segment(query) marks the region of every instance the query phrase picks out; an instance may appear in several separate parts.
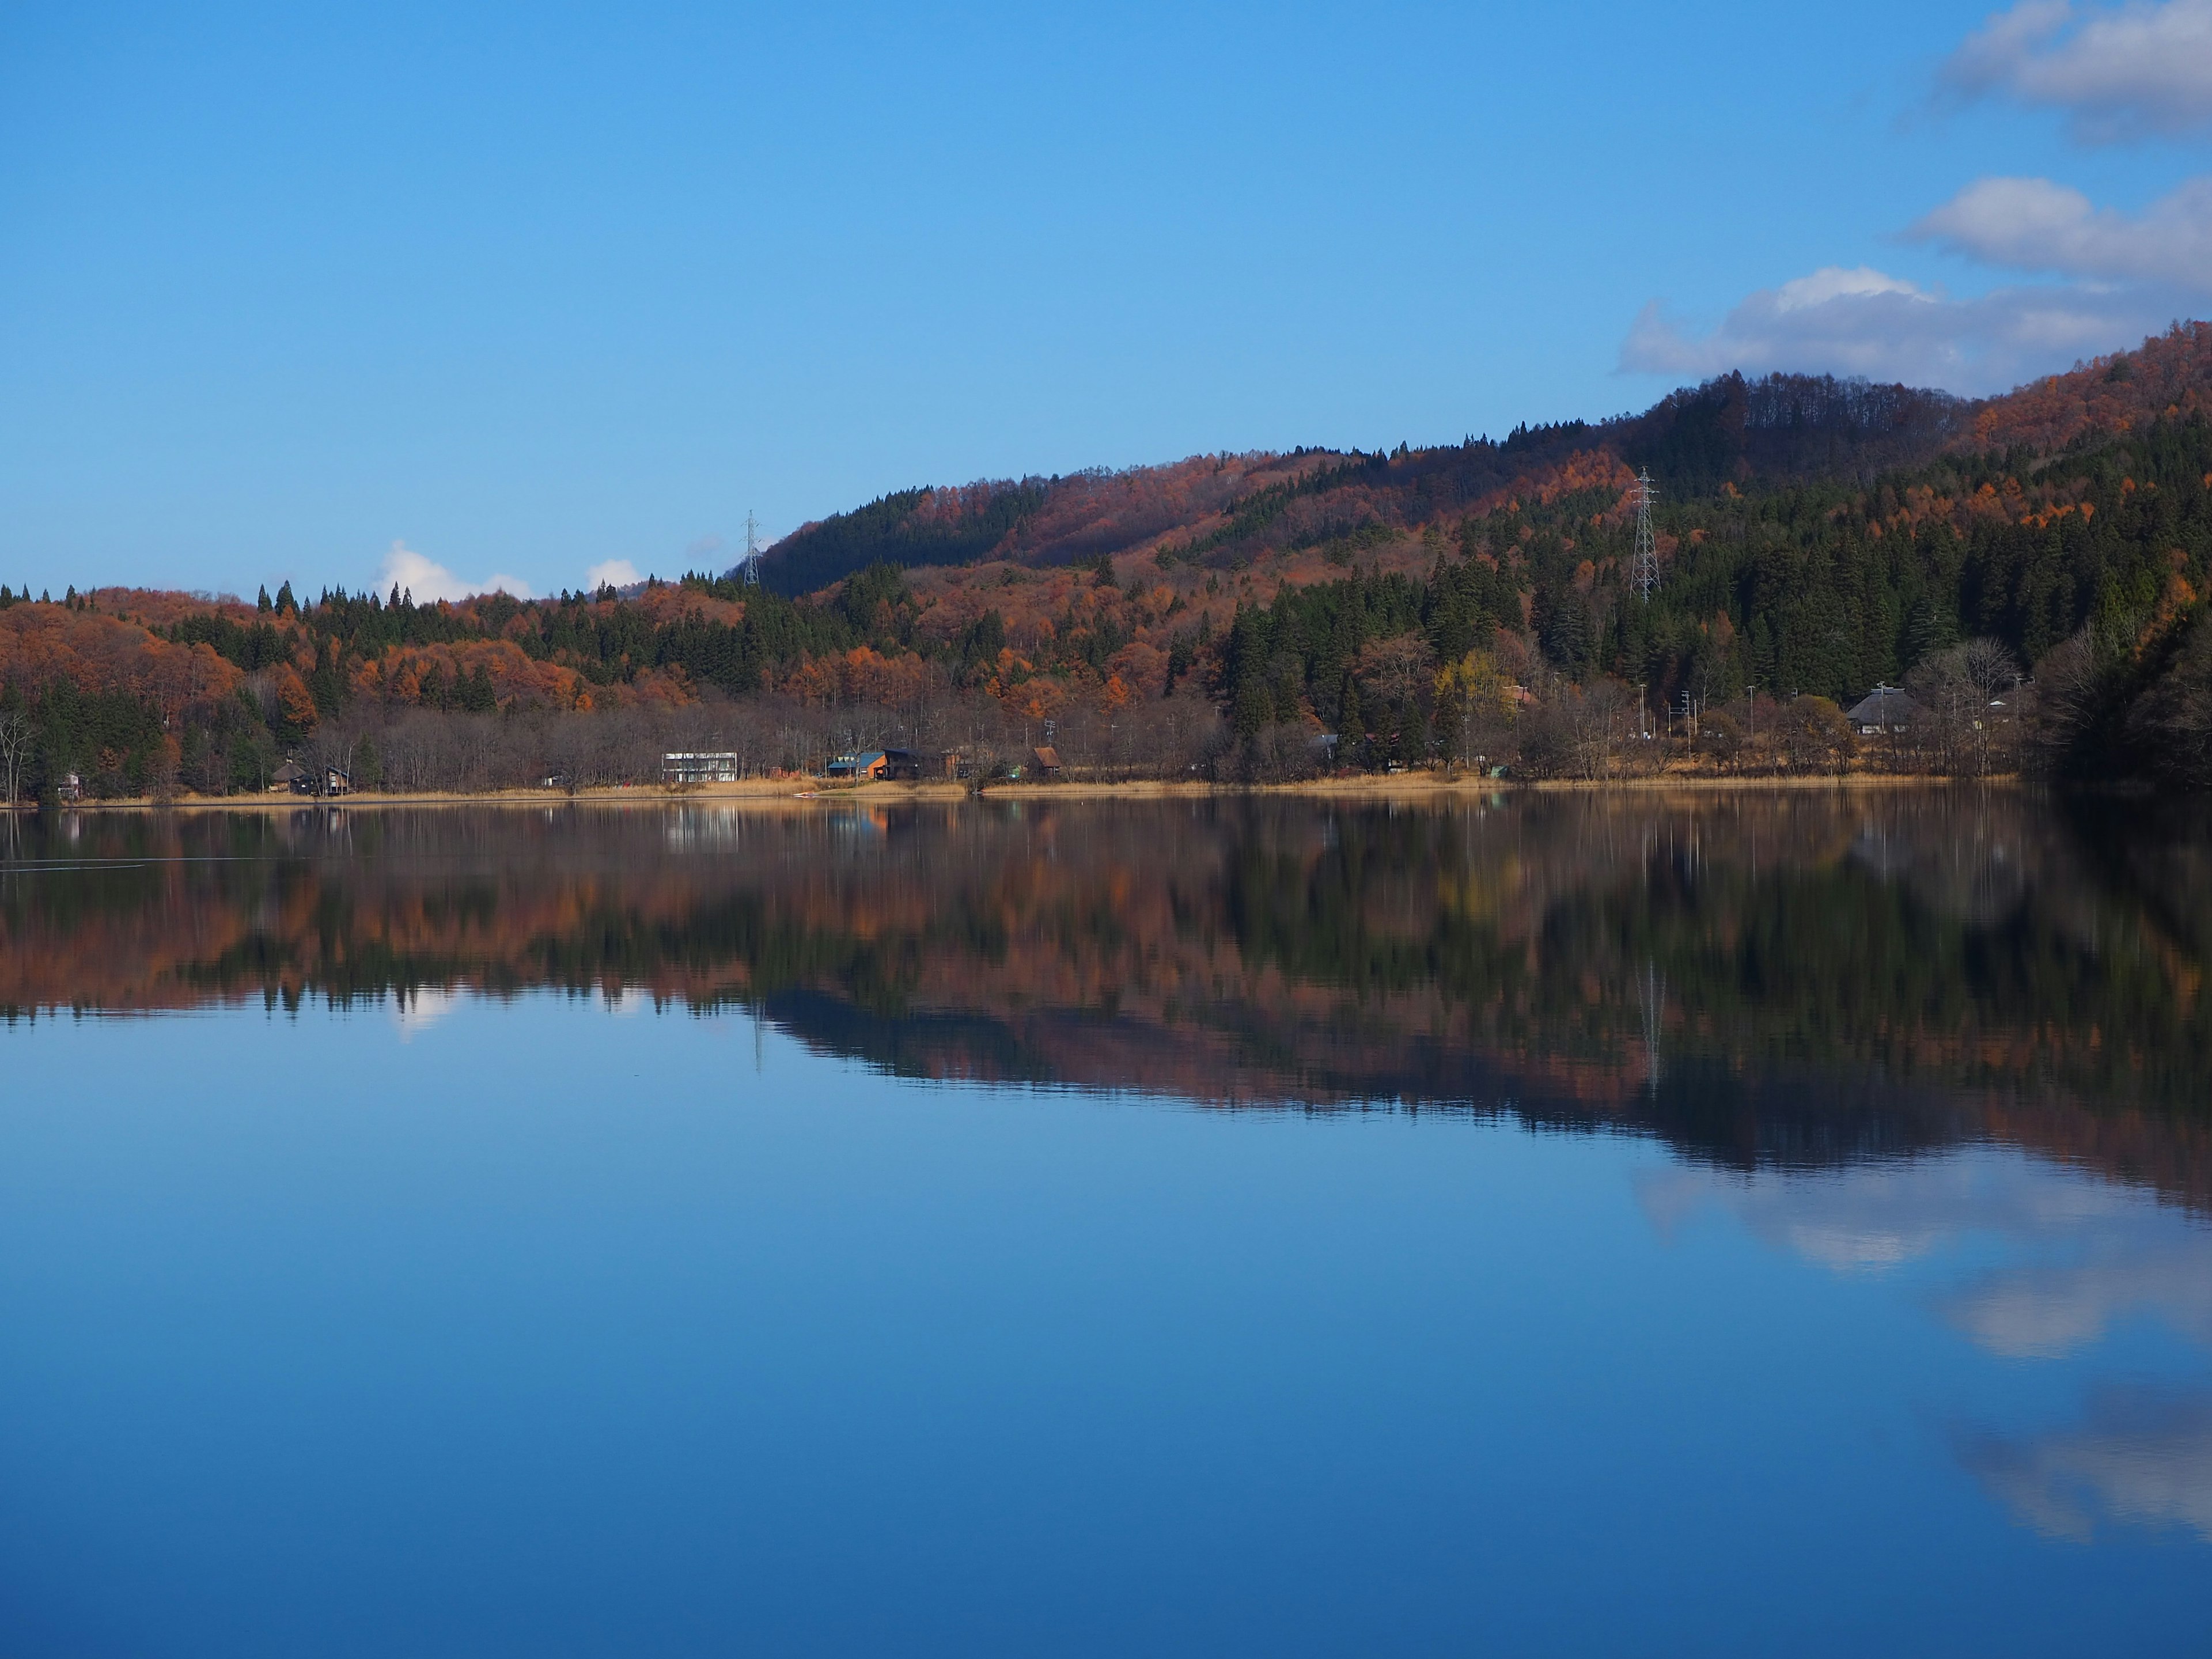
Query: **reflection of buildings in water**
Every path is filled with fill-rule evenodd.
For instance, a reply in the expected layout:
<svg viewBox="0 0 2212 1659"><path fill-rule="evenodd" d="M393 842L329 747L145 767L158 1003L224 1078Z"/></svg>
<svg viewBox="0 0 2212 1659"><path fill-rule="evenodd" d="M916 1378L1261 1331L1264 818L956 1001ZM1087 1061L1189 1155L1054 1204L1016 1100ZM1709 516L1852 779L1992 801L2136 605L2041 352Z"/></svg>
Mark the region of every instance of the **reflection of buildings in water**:
<svg viewBox="0 0 2212 1659"><path fill-rule="evenodd" d="M1956 1437L1960 1462L2024 1524L2048 1536L2088 1542L2101 1522L2186 1528L2212 1543L2212 1389L2188 1392L2109 1387L2094 1390L2078 1421L2070 1426L2018 1437L1967 1431Z"/></svg>
<svg viewBox="0 0 2212 1659"><path fill-rule="evenodd" d="M1979 929L1996 926L2020 906L2028 895L2032 881L2017 846L2020 817L2017 803L1992 804L1984 791L1954 791L1953 810L1943 816L1942 834L1932 834L1917 813L1869 814L1850 846L1851 860L1886 884L1905 884L1932 909Z"/></svg>
<svg viewBox="0 0 2212 1659"><path fill-rule="evenodd" d="M872 804L865 805L841 805L828 810L828 823L832 833L848 843L870 847L880 842L890 831L894 817L890 810L881 805Z"/></svg>
<svg viewBox="0 0 2212 1659"><path fill-rule="evenodd" d="M737 805L684 806L666 810L662 837L667 850L677 852L732 848L743 842L745 815Z"/></svg>

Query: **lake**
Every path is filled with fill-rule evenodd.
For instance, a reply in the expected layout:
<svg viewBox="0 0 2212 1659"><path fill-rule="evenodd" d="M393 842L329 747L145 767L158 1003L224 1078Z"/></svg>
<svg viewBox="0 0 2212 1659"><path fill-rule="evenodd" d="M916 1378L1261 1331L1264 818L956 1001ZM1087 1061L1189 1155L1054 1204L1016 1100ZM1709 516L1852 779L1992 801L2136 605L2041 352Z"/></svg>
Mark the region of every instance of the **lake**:
<svg viewBox="0 0 2212 1659"><path fill-rule="evenodd" d="M0 833L0 1650L10 1655L2059 1654L2205 1651L2212 1524L2212 832L2203 811L1957 788L1690 795L1510 793L1424 805L1265 799L52 814Z"/></svg>

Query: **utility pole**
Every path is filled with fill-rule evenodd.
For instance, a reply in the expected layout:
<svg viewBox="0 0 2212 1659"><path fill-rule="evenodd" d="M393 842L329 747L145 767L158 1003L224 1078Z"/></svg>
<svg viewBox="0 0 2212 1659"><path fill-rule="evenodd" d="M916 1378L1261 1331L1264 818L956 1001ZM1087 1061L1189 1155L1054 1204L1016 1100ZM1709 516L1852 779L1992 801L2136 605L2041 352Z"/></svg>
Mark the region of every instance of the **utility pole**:
<svg viewBox="0 0 2212 1659"><path fill-rule="evenodd" d="M1656 542L1650 515L1654 488L1647 468L1639 472L1633 492L1637 505L1637 522L1634 559L1632 580L1642 600L1648 605L1658 580Z"/></svg>

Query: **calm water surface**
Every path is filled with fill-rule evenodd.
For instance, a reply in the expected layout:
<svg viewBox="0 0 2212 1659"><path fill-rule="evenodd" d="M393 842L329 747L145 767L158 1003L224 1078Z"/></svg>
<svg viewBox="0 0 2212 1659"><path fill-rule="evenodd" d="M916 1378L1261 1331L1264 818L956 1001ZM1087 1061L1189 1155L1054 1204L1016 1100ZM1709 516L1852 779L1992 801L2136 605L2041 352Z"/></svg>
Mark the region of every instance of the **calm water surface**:
<svg viewBox="0 0 2212 1659"><path fill-rule="evenodd" d="M0 853L0 1652L11 1656L839 1654L2093 1654L2212 1651L2212 833L2199 816L1934 792L1674 800L1508 797L1428 811L1267 802L49 816Z"/></svg>

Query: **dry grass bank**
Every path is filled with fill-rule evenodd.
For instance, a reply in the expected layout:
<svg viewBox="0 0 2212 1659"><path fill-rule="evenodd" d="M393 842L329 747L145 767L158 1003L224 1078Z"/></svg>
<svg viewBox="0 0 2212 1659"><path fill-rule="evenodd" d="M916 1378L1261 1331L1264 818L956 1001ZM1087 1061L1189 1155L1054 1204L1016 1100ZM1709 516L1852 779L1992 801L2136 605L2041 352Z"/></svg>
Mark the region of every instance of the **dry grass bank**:
<svg viewBox="0 0 2212 1659"><path fill-rule="evenodd" d="M1344 799L1412 799L1528 791L1652 794L1889 790L1971 784L2016 788L2027 781L2014 773L1968 781L1934 775L1863 773L1816 776L1746 776L1680 772L1615 780L1496 780L1477 774L1425 771L1251 785L1179 780L1085 781L996 782L979 787L952 781L844 783L786 778L684 787L615 787L577 791L517 790L477 793L363 792L330 799L283 793L216 797L183 796L168 802L129 798L76 803L70 810L87 811L204 811L288 812L322 806L355 810L456 806L550 808L568 805L657 808L679 805L726 804L764 806L799 802L960 801L975 796L997 800L1193 799L1260 794Z"/></svg>
<svg viewBox="0 0 2212 1659"><path fill-rule="evenodd" d="M292 811L325 806L347 810L441 806L499 806L547 809L568 805L654 807L719 803L770 804L799 800L958 800L969 793L967 785L948 782L843 784L799 779L750 779L737 782L671 787L662 786L614 787L568 791L528 789L475 793L404 793L362 791L339 797L322 798L281 793L227 796L182 795L165 803L148 798L121 798L73 803L67 810L85 811Z"/></svg>

